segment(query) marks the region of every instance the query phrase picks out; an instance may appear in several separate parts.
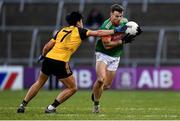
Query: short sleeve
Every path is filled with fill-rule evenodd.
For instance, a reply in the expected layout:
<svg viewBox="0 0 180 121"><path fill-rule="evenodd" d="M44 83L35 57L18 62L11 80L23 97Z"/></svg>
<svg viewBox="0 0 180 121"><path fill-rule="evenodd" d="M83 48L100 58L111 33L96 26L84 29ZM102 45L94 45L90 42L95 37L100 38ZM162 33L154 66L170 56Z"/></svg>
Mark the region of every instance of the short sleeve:
<svg viewBox="0 0 180 121"><path fill-rule="evenodd" d="M55 41L59 32L58 30L53 36L53 38Z"/></svg>
<svg viewBox="0 0 180 121"><path fill-rule="evenodd" d="M53 38L49 41L55 42L55 39Z"/></svg>
<svg viewBox="0 0 180 121"><path fill-rule="evenodd" d="M112 25L112 21L111 23L110 19L108 19L105 21L104 22L101 26L100 29L103 30L110 30Z"/></svg>
<svg viewBox="0 0 180 121"><path fill-rule="evenodd" d="M83 40L87 38L88 36L87 37L88 33L87 35L88 31L89 30L82 28L78 28L79 33L81 40Z"/></svg>
<svg viewBox="0 0 180 121"><path fill-rule="evenodd" d="M121 20L120 25L122 26L126 25L126 24L128 21L128 19L123 17Z"/></svg>

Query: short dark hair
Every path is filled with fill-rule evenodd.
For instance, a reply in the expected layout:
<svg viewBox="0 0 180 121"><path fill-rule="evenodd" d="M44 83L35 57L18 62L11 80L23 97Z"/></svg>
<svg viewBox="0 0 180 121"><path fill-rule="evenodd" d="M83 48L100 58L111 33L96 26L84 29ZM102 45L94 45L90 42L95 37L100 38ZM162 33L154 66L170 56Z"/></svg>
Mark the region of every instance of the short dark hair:
<svg viewBox="0 0 180 121"><path fill-rule="evenodd" d="M72 12L66 16L66 20L69 25L74 25L75 26L79 20L80 21L82 19L82 15L78 12Z"/></svg>
<svg viewBox="0 0 180 121"><path fill-rule="evenodd" d="M111 12L117 11L121 13L121 12L125 11L124 10L123 6L122 6L118 4L113 4L111 7Z"/></svg>

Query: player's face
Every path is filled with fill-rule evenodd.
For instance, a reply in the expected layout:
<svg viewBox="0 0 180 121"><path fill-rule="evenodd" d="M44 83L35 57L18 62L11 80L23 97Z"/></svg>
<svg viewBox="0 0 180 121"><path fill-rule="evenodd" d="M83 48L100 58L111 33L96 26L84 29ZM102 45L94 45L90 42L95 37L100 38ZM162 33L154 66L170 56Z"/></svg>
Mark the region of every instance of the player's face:
<svg viewBox="0 0 180 121"><path fill-rule="evenodd" d="M123 12L113 11L115 12L111 12L111 18L110 16L111 22L115 25L119 25L119 23L123 16Z"/></svg>

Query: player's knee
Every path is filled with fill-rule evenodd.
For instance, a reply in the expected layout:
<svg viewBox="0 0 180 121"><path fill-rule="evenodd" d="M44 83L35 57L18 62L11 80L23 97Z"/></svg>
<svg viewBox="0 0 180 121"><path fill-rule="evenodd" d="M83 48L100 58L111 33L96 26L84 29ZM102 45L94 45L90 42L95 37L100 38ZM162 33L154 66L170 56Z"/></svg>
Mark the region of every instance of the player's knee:
<svg viewBox="0 0 180 121"><path fill-rule="evenodd" d="M97 80L98 84L103 85L104 83L104 79L102 78L98 78Z"/></svg>
<svg viewBox="0 0 180 121"><path fill-rule="evenodd" d="M110 89L111 85L109 84L105 84L103 87L104 90L106 90Z"/></svg>

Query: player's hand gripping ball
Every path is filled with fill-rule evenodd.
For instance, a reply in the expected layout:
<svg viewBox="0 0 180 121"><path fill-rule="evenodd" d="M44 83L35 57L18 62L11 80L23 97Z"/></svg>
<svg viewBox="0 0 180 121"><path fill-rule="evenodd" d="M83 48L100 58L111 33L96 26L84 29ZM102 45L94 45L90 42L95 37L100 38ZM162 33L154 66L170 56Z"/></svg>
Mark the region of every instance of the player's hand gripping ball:
<svg viewBox="0 0 180 121"><path fill-rule="evenodd" d="M132 35L136 35L138 33L138 29L139 25L135 22L134 21L130 21L126 24L127 28L125 32L127 34Z"/></svg>

